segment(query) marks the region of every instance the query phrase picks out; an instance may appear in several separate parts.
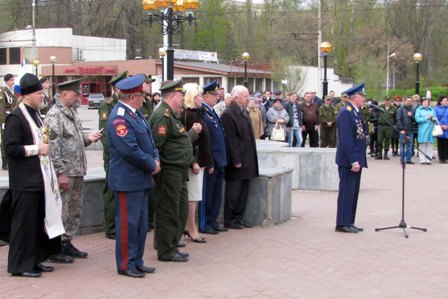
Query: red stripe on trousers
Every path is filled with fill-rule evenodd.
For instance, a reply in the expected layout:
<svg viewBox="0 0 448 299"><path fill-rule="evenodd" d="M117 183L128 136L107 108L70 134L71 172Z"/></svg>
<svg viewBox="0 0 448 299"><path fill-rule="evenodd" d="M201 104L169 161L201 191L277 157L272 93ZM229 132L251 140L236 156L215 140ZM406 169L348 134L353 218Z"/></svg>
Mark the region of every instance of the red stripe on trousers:
<svg viewBox="0 0 448 299"><path fill-rule="evenodd" d="M127 210L126 193L122 192L119 192L120 208L120 235L121 255L122 262L121 269L123 270L127 270L128 268L127 261L128 263L128 223Z"/></svg>

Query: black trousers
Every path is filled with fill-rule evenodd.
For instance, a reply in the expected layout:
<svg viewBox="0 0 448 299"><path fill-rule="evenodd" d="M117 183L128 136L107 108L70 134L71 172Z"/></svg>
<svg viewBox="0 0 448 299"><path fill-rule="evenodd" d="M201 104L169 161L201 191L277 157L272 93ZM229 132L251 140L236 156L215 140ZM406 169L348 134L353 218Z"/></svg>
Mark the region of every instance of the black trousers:
<svg viewBox="0 0 448 299"><path fill-rule="evenodd" d="M237 181L226 181L225 188L225 198L224 219L224 223L227 225L237 222L243 219L243 217L248 197L250 180L241 180Z"/></svg>
<svg viewBox="0 0 448 299"><path fill-rule="evenodd" d="M60 252L61 241L59 236L50 240L44 229L45 207L45 197L44 192L28 192L12 190L12 200L11 213L12 213L8 262L8 273L19 273L27 271L32 271L37 264L43 262L51 255Z"/></svg>
<svg viewBox="0 0 448 299"><path fill-rule="evenodd" d="M437 138L437 145L438 155L439 161L447 161L448 159L448 139L444 138Z"/></svg>
<svg viewBox="0 0 448 299"><path fill-rule="evenodd" d="M315 129L315 125L305 125L305 130L302 131L302 135L303 139L301 147L305 147L306 140L308 135L309 135L310 141L310 147L319 147L319 134L317 130Z"/></svg>

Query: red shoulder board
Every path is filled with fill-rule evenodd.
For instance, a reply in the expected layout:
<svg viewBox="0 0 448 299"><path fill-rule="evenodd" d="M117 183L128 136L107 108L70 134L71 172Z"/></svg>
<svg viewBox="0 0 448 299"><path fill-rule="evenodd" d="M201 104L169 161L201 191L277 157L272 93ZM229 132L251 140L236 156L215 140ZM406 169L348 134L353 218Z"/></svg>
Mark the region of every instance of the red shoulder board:
<svg viewBox="0 0 448 299"><path fill-rule="evenodd" d="M115 125L115 130L118 136L123 137L125 137L126 136L128 132L128 128L127 128L126 124L122 123Z"/></svg>

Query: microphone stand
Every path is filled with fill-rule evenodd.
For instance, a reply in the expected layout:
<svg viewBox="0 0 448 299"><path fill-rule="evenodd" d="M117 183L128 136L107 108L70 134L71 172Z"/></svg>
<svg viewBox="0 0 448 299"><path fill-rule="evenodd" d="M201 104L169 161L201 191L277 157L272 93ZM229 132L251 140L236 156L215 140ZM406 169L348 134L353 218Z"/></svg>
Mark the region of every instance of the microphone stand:
<svg viewBox="0 0 448 299"><path fill-rule="evenodd" d="M408 238L408 235L406 229L411 229L418 230L426 232L428 230L425 228L415 227L407 224L405 220L405 175L406 163L405 159L401 159L402 171L402 201L401 220L399 224L395 226L384 227L380 228L375 228L375 231L379 231L393 229L401 228L403 230L405 238ZM400 131L396 127L396 126L386 119L384 119L393 129L401 135ZM427 159L432 160L432 157L427 156L426 154L417 147L416 147L419 152L424 155ZM386 111L373 107L378 113L383 113ZM409 137L406 136L402 142L405 144Z"/></svg>

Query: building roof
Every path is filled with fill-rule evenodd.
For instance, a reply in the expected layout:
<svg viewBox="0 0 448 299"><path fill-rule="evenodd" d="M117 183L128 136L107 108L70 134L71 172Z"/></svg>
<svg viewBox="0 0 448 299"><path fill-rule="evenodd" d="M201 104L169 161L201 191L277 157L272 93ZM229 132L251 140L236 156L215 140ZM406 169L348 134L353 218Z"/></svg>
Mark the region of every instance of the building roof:
<svg viewBox="0 0 448 299"><path fill-rule="evenodd" d="M240 76L244 75L244 66L240 66L220 64L199 62L185 62L175 61L175 66L177 67L190 69L201 70L218 74L224 74L229 77L236 76ZM250 77L271 77L271 72L263 70L255 69L248 67L246 72L252 76Z"/></svg>

